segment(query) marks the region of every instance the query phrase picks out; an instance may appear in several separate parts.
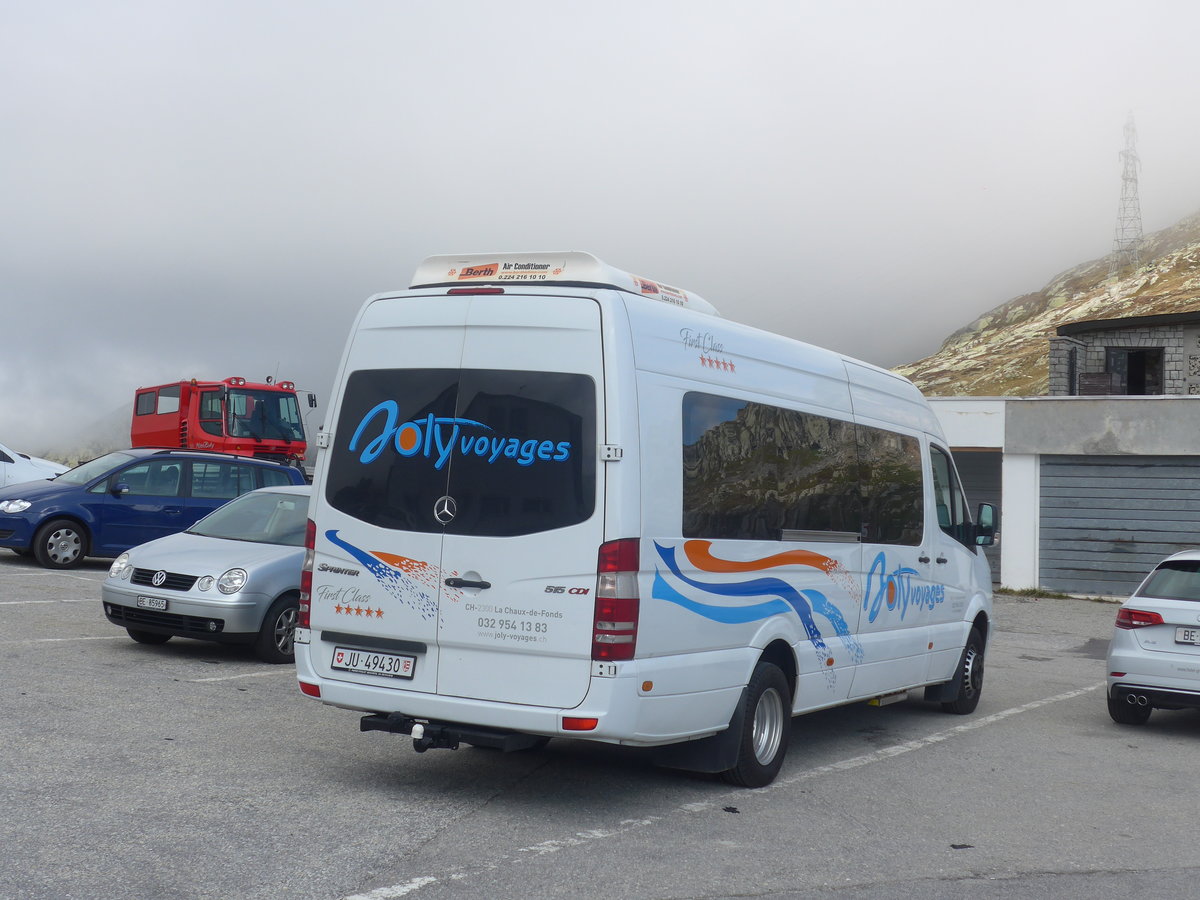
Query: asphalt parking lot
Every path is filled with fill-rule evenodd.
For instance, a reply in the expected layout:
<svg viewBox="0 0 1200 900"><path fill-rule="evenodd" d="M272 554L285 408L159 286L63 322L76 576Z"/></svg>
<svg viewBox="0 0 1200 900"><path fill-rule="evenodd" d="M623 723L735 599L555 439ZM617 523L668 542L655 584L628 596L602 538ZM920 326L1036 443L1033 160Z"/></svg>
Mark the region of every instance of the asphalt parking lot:
<svg viewBox="0 0 1200 900"><path fill-rule="evenodd" d="M541 750L506 755L474 748L414 754L407 738L358 731L356 714L323 706L298 694L291 667L260 664L249 650L176 639L162 646L140 646L103 619L98 592L108 564L96 560L68 572L47 572L10 553L0 552L0 796L5 812L1 825L0 898L280 898L629 897L633 898L1178 897L1195 893L1194 776L1200 713L1156 713L1144 728L1116 727L1104 711L1103 657L1116 607L1095 601L997 598L998 634L989 649L984 697L975 715L956 718L915 700L878 708L858 704L794 720L791 752L778 781L761 791L737 790L715 779L654 768L639 753L564 739Z"/></svg>

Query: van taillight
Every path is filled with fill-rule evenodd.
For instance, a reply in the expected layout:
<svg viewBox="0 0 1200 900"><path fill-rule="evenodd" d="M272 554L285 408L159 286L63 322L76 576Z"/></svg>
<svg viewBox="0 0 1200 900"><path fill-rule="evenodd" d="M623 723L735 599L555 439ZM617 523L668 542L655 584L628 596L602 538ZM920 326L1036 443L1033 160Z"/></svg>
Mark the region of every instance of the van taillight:
<svg viewBox="0 0 1200 900"><path fill-rule="evenodd" d="M1164 619L1159 613L1134 609L1122 608L1117 613L1115 624L1117 628L1130 630L1150 626L1164 624Z"/></svg>
<svg viewBox="0 0 1200 900"><path fill-rule="evenodd" d="M638 576L639 568L639 539L623 539L605 543L599 548L593 633L592 660L616 661L633 659L635 650L639 613Z"/></svg>
<svg viewBox="0 0 1200 900"><path fill-rule="evenodd" d="M305 552L300 579L300 591L299 606L296 627L310 628L310 620L312 583L315 552L316 525L310 518L306 523L305 542Z"/></svg>

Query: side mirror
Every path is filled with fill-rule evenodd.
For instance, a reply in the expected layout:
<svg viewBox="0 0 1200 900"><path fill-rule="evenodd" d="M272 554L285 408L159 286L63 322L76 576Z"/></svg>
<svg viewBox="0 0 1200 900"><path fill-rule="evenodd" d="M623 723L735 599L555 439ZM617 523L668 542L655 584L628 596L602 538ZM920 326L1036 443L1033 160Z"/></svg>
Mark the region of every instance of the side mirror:
<svg viewBox="0 0 1200 900"><path fill-rule="evenodd" d="M307 396L308 404L309 408L316 408L317 404L317 399L314 393L309 392Z"/></svg>
<svg viewBox="0 0 1200 900"><path fill-rule="evenodd" d="M975 542L977 546L990 546L995 544L997 511L993 504L981 503L978 508Z"/></svg>
<svg viewBox="0 0 1200 900"><path fill-rule="evenodd" d="M117 482L111 488L110 493L115 496L122 496L130 493L131 489L129 484L124 482Z"/></svg>

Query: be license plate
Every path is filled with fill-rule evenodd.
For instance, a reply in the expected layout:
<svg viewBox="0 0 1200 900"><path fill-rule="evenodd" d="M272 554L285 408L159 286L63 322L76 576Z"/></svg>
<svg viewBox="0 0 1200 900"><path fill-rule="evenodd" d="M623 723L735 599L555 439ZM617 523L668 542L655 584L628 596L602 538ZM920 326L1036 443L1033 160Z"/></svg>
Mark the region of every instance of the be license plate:
<svg viewBox="0 0 1200 900"><path fill-rule="evenodd" d="M413 679L416 657L370 651L366 651L340 647L335 647L331 664L332 668L351 672L406 679Z"/></svg>
<svg viewBox="0 0 1200 900"><path fill-rule="evenodd" d="M1183 644L1200 645L1200 628L1193 628L1177 627L1176 631L1175 642Z"/></svg>
<svg viewBox="0 0 1200 900"><path fill-rule="evenodd" d="M137 607L151 610L166 611L168 604L166 599L143 596L137 596L136 601Z"/></svg>

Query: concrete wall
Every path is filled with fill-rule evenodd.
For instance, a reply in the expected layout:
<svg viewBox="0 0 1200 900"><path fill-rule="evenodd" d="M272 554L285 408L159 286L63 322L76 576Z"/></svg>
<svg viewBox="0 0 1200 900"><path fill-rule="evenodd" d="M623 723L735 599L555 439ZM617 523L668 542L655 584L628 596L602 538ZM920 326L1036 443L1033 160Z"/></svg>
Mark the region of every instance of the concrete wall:
<svg viewBox="0 0 1200 900"><path fill-rule="evenodd" d="M1017 454L1175 455L1200 455L1200 397L1159 395L1140 397L1059 397L1009 399L1005 401L1004 451Z"/></svg>

